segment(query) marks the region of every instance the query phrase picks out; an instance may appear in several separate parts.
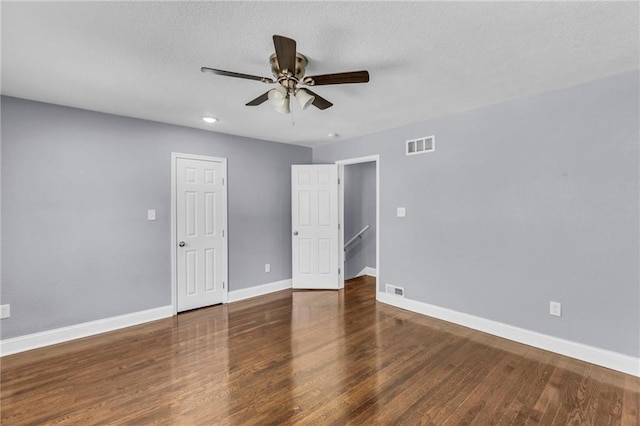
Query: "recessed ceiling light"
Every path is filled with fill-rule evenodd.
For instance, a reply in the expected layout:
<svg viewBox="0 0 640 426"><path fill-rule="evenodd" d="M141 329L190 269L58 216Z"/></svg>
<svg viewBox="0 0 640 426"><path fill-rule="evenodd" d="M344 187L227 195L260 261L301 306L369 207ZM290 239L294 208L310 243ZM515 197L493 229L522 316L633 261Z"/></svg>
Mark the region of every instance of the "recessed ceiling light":
<svg viewBox="0 0 640 426"><path fill-rule="evenodd" d="M206 122L207 123L214 123L218 121L218 119L213 117L202 117L202 120Z"/></svg>
<svg viewBox="0 0 640 426"><path fill-rule="evenodd" d="M336 133L329 133L328 136L330 138L334 138L340 136Z"/></svg>

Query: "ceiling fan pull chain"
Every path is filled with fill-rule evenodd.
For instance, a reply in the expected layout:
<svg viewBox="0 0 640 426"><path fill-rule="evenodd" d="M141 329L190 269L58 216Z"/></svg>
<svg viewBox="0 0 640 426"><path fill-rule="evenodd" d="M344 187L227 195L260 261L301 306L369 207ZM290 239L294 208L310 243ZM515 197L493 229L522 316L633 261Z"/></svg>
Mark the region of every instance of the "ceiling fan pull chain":
<svg viewBox="0 0 640 426"><path fill-rule="evenodd" d="M294 116L294 112L292 108L291 113L291 125L293 126L295 125Z"/></svg>

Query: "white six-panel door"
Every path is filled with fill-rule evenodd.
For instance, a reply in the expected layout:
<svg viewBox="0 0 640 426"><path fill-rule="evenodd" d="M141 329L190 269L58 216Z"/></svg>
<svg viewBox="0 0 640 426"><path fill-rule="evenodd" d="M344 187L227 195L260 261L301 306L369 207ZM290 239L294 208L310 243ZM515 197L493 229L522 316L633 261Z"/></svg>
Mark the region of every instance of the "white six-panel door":
<svg viewBox="0 0 640 426"><path fill-rule="evenodd" d="M292 288L319 289L339 289L338 204L337 165L292 165Z"/></svg>
<svg viewBox="0 0 640 426"><path fill-rule="evenodd" d="M224 161L212 161L189 158L176 158L175 171L176 187L176 295L178 312L224 302L225 290L223 286L225 278L226 254L225 228L226 224L226 193L223 180L226 172Z"/></svg>

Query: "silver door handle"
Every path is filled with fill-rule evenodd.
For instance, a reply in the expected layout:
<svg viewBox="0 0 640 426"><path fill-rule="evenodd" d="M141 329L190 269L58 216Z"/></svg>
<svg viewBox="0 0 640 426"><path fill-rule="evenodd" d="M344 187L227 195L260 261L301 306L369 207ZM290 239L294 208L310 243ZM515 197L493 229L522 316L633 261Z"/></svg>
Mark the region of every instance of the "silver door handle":
<svg viewBox="0 0 640 426"><path fill-rule="evenodd" d="M298 235L298 231L293 231L293 235L296 236Z"/></svg>
<svg viewBox="0 0 640 426"><path fill-rule="evenodd" d="M184 241L180 241L178 245L180 246L178 247L184 247L186 245Z"/></svg>

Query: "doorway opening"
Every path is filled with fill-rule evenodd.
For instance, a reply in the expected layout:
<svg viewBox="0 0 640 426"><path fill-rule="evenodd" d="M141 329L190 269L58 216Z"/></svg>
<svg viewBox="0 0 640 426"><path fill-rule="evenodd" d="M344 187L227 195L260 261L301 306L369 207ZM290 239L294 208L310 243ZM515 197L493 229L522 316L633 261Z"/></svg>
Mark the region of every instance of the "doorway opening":
<svg viewBox="0 0 640 426"><path fill-rule="evenodd" d="M362 157L336 161L340 181L339 190L340 248L340 260L341 270L340 282L343 289L345 280L363 275L379 276L380 265L379 252L379 237L380 233L379 220L379 155Z"/></svg>

